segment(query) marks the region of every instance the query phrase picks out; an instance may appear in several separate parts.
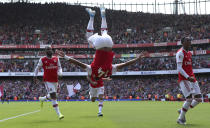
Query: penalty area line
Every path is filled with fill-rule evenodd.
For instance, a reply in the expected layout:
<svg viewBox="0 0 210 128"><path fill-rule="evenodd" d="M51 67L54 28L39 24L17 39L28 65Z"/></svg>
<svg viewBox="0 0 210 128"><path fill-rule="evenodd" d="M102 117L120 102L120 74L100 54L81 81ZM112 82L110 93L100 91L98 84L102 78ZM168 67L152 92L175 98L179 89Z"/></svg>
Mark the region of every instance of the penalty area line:
<svg viewBox="0 0 210 128"><path fill-rule="evenodd" d="M22 114L15 116L7 118L0 120L0 122L3 122L8 120L17 118L23 116L24 116L35 113L40 112L40 110L35 110L37 111L34 111Z"/></svg>

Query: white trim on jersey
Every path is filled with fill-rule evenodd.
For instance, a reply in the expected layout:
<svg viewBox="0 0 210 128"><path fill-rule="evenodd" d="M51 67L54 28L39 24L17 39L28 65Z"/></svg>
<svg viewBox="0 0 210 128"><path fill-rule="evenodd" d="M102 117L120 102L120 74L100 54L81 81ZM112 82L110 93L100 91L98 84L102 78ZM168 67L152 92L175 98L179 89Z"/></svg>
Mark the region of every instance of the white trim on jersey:
<svg viewBox="0 0 210 128"><path fill-rule="evenodd" d="M184 53L181 51L184 49L180 49L176 54L176 61L177 63L180 62L182 63L184 58Z"/></svg>
<svg viewBox="0 0 210 128"><path fill-rule="evenodd" d="M114 64L113 66L112 64L112 74L115 74L117 72L117 68L118 64Z"/></svg>
<svg viewBox="0 0 210 128"><path fill-rule="evenodd" d="M85 70L87 71L89 77L90 75L91 77L92 71L91 66L89 65L87 65Z"/></svg>
<svg viewBox="0 0 210 128"><path fill-rule="evenodd" d="M179 73L180 71L181 75L182 75L186 78L190 77L189 76L184 70L182 67L183 63L184 55L183 51L182 53L183 48L178 52L176 53L176 57L177 69Z"/></svg>

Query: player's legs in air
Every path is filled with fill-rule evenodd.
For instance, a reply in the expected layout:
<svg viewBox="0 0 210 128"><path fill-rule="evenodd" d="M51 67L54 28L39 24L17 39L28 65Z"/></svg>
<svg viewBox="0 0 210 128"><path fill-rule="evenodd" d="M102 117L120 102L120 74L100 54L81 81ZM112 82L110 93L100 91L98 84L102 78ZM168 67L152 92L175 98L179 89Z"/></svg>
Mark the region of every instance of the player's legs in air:
<svg viewBox="0 0 210 128"><path fill-rule="evenodd" d="M181 109L179 111L178 109L179 116L177 122L177 123L182 124L186 124L186 120L185 115L190 108L193 108L201 102L201 95L200 88L198 84L198 82L191 82L186 80L182 80L180 83L180 85L182 92L186 99L186 100L183 105Z"/></svg>
<svg viewBox="0 0 210 128"><path fill-rule="evenodd" d="M57 100L57 93L58 83L54 82L45 82L45 85L48 93L47 95L43 97L39 97L39 99L41 103L41 107L43 107L43 102L47 100L51 100L53 108L55 109L57 116L58 114L59 119L63 119L64 117L64 115L62 115L59 109L58 103Z"/></svg>
<svg viewBox="0 0 210 128"><path fill-rule="evenodd" d="M102 5L100 8L101 18L102 22L101 20L101 34L103 38L104 41L105 39L108 44L109 42L111 47L113 45L111 37L107 34L108 31L107 26L105 9ZM98 95L99 103L98 105L99 109L98 116L103 116L102 112L104 97L104 87L101 87L97 90L98 92L97 91Z"/></svg>
<svg viewBox="0 0 210 128"><path fill-rule="evenodd" d="M98 35L98 33L93 34L94 29L93 25L94 21L95 11L91 10L90 8L86 8L86 10L88 13L90 17L87 28L86 37L90 45L91 46L95 48L96 50L106 47L112 47L113 45L112 39L107 33L107 27L105 8L103 7L100 8L101 17L102 21L101 22L101 35Z"/></svg>
<svg viewBox="0 0 210 128"><path fill-rule="evenodd" d="M101 31L102 39L103 41L101 42L105 43L101 45L104 45L106 47L112 48L111 47L113 46L113 42L111 36L108 35L108 29L106 19L106 11L104 7L102 6L100 7L101 17L101 21L102 19L101 24Z"/></svg>
<svg viewBox="0 0 210 128"><path fill-rule="evenodd" d="M88 41L89 37L93 35L94 29L93 22L94 24L94 17L96 12L90 8L86 8L87 13L88 11L89 16L89 20L86 32L86 37ZM89 44L92 45L94 44Z"/></svg>
<svg viewBox="0 0 210 128"><path fill-rule="evenodd" d="M93 29L94 31L93 24L95 13L96 12L88 8L86 10L88 13L90 17L90 19L88 23L86 36L89 43L91 45L97 50L98 50L109 47L110 49L113 45L113 43L111 38L107 33L107 25L105 12L105 8L103 7L100 8L101 18L102 22L101 23L101 35L98 35L97 33L93 35ZM102 111L103 105L104 87L94 88L90 87L90 93L91 101L94 102L98 97L99 101L99 109L98 116L103 116Z"/></svg>
<svg viewBox="0 0 210 128"><path fill-rule="evenodd" d="M102 22L101 20L101 35L106 34L107 34L108 28L107 30L107 26L106 17L105 8L101 6L100 8L101 18Z"/></svg>

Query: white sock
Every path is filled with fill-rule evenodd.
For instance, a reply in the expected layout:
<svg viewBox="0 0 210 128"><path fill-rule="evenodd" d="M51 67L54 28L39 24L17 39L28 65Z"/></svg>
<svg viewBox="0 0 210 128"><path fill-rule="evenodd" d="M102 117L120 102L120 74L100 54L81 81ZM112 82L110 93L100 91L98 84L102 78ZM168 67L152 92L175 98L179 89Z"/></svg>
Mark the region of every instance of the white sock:
<svg viewBox="0 0 210 128"><path fill-rule="evenodd" d="M98 104L99 108L99 113L102 113L103 103L103 101L99 101L99 106Z"/></svg>
<svg viewBox="0 0 210 128"><path fill-rule="evenodd" d="M40 97L40 99L41 101L45 101L47 99L45 95L44 97Z"/></svg>
<svg viewBox="0 0 210 128"><path fill-rule="evenodd" d="M41 97L41 100L45 101L46 100L51 100L50 94L45 95L47 96Z"/></svg>
<svg viewBox="0 0 210 128"><path fill-rule="evenodd" d="M94 21L94 17L90 17L87 28L86 36L87 40L91 35L92 37L94 29L93 25Z"/></svg>
<svg viewBox="0 0 210 128"><path fill-rule="evenodd" d="M47 100L51 100L51 98L50 94L48 94L45 96Z"/></svg>
<svg viewBox="0 0 210 128"><path fill-rule="evenodd" d="M190 108L194 108L195 106L199 104L199 102L194 99L193 98L192 104L191 102Z"/></svg>
<svg viewBox="0 0 210 128"><path fill-rule="evenodd" d="M52 104L58 116L59 115L61 114L59 109L57 100L52 100Z"/></svg>
<svg viewBox="0 0 210 128"><path fill-rule="evenodd" d="M94 17L90 17L87 28L87 30L92 30L93 32L94 28L93 25L94 21Z"/></svg>
<svg viewBox="0 0 210 128"><path fill-rule="evenodd" d="M186 113L190 106L191 102L185 101L181 110L181 112L179 116L179 119L183 119Z"/></svg>
<svg viewBox="0 0 210 128"><path fill-rule="evenodd" d="M102 17L101 29L101 33L102 35L105 29L107 33L107 26L106 17Z"/></svg>

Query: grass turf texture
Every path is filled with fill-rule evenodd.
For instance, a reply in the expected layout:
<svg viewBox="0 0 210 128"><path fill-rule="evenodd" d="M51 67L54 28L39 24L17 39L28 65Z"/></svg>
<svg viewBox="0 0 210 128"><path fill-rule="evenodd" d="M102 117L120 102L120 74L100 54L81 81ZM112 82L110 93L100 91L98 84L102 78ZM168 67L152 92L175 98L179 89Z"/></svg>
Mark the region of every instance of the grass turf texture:
<svg viewBox="0 0 210 128"><path fill-rule="evenodd" d="M189 111L186 116L187 120L187 125L183 126L177 124L176 121L178 116L177 111L182 105L183 102L164 102L130 101L125 101L117 102L113 101L111 102L104 102L104 107L103 109L104 117L97 117L98 107L98 102L93 103L91 102L59 102L60 110L64 114L65 118L62 120L58 120L57 116L54 110L51 105L51 102L45 102L43 109L39 112L9 120L0 123L0 128L210 128L210 103L201 103L195 108ZM40 102L12 102L9 104L5 103L0 105L0 120L11 117L30 112L40 109Z"/></svg>

